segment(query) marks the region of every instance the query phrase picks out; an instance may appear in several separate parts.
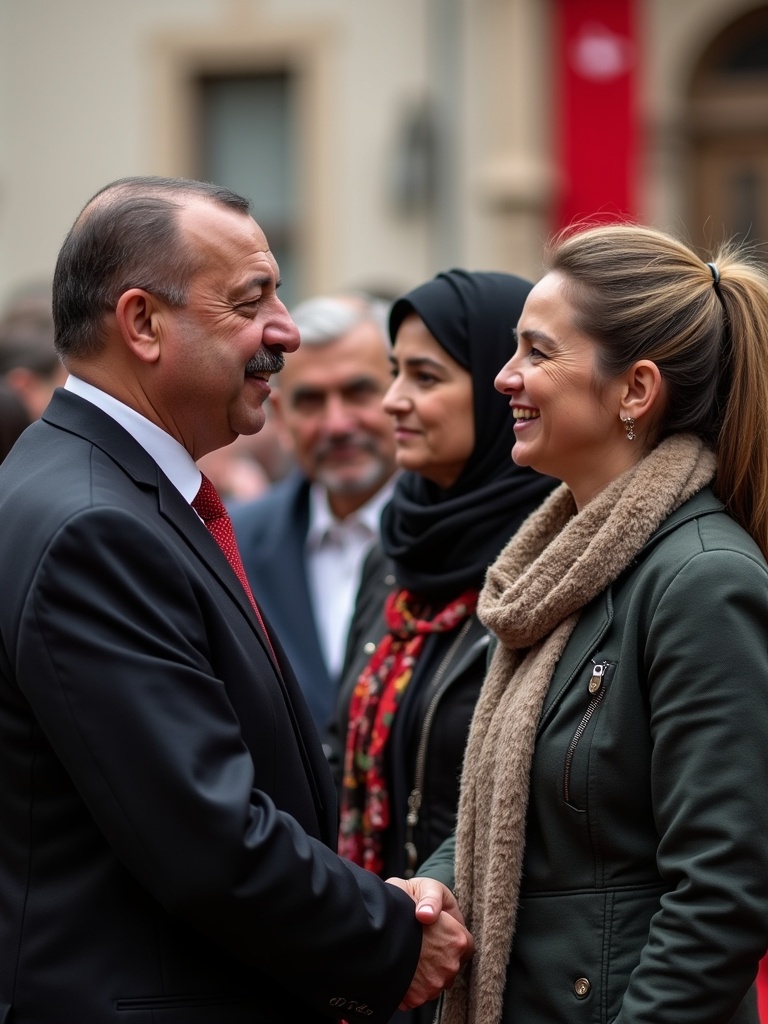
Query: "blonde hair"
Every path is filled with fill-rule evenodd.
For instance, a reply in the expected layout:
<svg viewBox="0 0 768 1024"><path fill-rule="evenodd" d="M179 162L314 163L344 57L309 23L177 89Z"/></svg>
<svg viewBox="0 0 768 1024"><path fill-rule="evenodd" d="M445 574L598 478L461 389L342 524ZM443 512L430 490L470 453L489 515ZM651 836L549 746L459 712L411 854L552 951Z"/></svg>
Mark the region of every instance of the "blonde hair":
<svg viewBox="0 0 768 1024"><path fill-rule="evenodd" d="M548 250L547 267L565 275L569 299L576 310L576 327L594 340L598 348L597 368L606 378L614 377L642 358L655 362L666 385L667 398L655 441L674 433L689 432L698 435L713 448L717 457L716 492L731 514L750 533L768 558L768 274L755 263L752 253L725 243L711 259L713 268L682 241L652 228L624 224L599 226L558 236Z"/></svg>

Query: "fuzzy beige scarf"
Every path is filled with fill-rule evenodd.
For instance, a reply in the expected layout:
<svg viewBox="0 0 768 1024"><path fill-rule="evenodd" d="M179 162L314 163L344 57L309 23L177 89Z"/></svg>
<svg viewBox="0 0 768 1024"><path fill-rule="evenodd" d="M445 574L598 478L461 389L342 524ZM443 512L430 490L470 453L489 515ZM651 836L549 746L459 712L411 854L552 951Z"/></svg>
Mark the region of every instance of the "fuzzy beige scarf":
<svg viewBox="0 0 768 1024"><path fill-rule="evenodd" d="M697 437L678 435L668 439L589 502L578 514L569 488L562 484L526 521L489 570L478 606L479 618L500 638L474 714L465 756L457 826L456 889L458 900L477 944L473 963L444 995L441 1024L498 1024L501 1018L507 966L515 924L523 856L530 767L542 704L555 668L582 609L616 579L669 514L713 479L716 459Z"/></svg>

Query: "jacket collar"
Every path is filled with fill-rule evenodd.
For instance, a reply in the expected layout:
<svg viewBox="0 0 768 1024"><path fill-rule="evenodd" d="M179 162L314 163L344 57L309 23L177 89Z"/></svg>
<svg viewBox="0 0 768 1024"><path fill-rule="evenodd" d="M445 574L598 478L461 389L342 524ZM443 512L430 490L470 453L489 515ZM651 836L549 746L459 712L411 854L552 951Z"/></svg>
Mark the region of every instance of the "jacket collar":
<svg viewBox="0 0 768 1024"><path fill-rule="evenodd" d="M585 662L598 647L613 621L614 613L613 593L615 581L601 593L583 612L573 633L568 660L571 669L558 688L551 688L545 699L537 732L541 732L548 722L552 712L557 706L562 695L569 687L573 679ZM671 513L658 529L649 538L619 579L631 571L645 558L659 542L683 524L692 520L723 511L724 505L713 493L711 487L705 487Z"/></svg>
<svg viewBox="0 0 768 1024"><path fill-rule="evenodd" d="M54 393L50 403L42 416L43 421L84 439L94 445L115 462L140 486L157 487L158 466L149 455L119 423L92 403L59 387Z"/></svg>

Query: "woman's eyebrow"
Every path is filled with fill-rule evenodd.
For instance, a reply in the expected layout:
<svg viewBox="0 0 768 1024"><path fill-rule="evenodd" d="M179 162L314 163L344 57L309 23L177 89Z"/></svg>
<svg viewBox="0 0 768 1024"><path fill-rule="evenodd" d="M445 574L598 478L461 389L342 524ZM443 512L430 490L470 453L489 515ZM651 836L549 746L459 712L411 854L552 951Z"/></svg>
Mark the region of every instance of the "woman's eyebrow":
<svg viewBox="0 0 768 1024"><path fill-rule="evenodd" d="M415 367L428 366L437 369L443 369L442 363L428 356L411 356L402 360L402 364L411 368ZM391 363L399 362L396 357L391 357Z"/></svg>
<svg viewBox="0 0 768 1024"><path fill-rule="evenodd" d="M543 331L535 329L516 330L516 336L521 337L530 342L536 341L541 342L547 342L550 344L554 344L554 339Z"/></svg>

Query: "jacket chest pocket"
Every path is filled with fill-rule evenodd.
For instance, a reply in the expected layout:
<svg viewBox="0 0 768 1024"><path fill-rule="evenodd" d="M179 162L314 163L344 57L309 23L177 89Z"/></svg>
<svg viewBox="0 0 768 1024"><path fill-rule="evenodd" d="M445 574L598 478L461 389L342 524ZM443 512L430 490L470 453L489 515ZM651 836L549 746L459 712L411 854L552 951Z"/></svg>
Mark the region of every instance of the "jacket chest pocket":
<svg viewBox="0 0 768 1024"><path fill-rule="evenodd" d="M577 810L587 810L588 799L590 748L599 724L600 712L608 694L616 666L614 662L595 659L592 663L590 674L586 681L578 683L578 694L583 698L580 703L581 716L567 746L564 762L562 784L564 801Z"/></svg>

